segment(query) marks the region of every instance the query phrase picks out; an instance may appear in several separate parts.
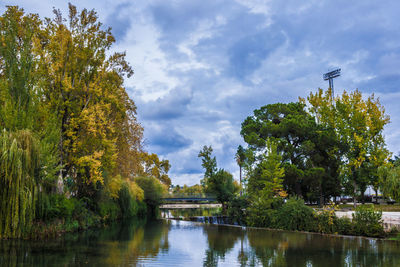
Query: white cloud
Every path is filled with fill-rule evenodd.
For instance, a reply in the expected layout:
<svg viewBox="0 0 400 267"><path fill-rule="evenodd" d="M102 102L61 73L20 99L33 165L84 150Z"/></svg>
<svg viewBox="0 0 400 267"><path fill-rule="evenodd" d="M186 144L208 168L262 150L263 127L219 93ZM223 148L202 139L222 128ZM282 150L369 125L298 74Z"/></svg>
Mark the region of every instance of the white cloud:
<svg viewBox="0 0 400 267"><path fill-rule="evenodd" d="M193 1L136 1L132 4L128 1L87 1L78 2L78 8L95 8L104 23L115 10L120 22L129 19L130 25L121 31L125 34L114 47L112 51L126 51L128 60L134 68L135 76L125 81L130 95L138 105L138 116L144 126L149 148L169 159L172 165L171 174L174 184L195 184L202 177L201 162L196 156L203 145L213 145L219 165L238 175L234 155L237 146L243 142L240 136L240 124L253 110L269 103L297 101L298 96L306 96L318 87L327 88L327 82L322 79L322 74L333 66L342 67L342 76L334 81L336 93L359 88L366 95L372 93L371 87L377 92L392 121L385 130L389 149L397 153L400 142L399 94L397 86L400 82L399 66L400 58L400 22L398 18L399 3L393 0L382 3L374 1L364 1L350 4L346 1L332 2L312 0L303 1L251 0L197 2ZM41 17L52 17L52 6L59 8L66 14L67 4L62 1L6 1L5 4L19 4L28 12L39 13ZM125 9L118 11L122 3ZM165 143L161 138L165 131ZM6 10L1 6L0 11Z"/></svg>
<svg viewBox="0 0 400 267"><path fill-rule="evenodd" d="M179 79L168 74L171 67L166 55L162 50L159 43L160 33L158 29L154 26L150 17L143 9L132 10L135 17L131 27L128 32L126 38L113 49L119 51L123 50L127 51L127 59L133 66L135 74L132 78L125 81L126 86L134 88L134 90L139 92L140 96L143 101L153 101L166 95L174 88L180 85Z"/></svg>
<svg viewBox="0 0 400 267"><path fill-rule="evenodd" d="M262 14L266 15L270 14L271 10L269 9L271 9L269 3L272 1L262 0L237 0L235 1L247 7L253 13L258 14Z"/></svg>

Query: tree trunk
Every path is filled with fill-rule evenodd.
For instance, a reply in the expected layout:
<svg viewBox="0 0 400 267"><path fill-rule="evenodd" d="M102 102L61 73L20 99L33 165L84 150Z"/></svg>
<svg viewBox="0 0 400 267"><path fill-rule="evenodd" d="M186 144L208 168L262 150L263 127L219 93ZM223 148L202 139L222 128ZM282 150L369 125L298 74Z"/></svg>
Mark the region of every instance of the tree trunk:
<svg viewBox="0 0 400 267"><path fill-rule="evenodd" d="M356 199L357 187L356 181L357 179L357 175L354 165L352 168L353 187L353 206L355 211L356 207L357 201Z"/></svg>
<svg viewBox="0 0 400 267"><path fill-rule="evenodd" d="M322 184L320 183L319 187L320 191L319 189L320 192L319 207L323 207L324 203L325 205L324 200L324 198L322 192Z"/></svg>
<svg viewBox="0 0 400 267"><path fill-rule="evenodd" d="M356 202L357 202L356 198L357 186L355 180L353 180L353 206L355 211L356 207Z"/></svg>
<svg viewBox="0 0 400 267"><path fill-rule="evenodd" d="M365 192L361 192L361 200L362 204L365 204Z"/></svg>
<svg viewBox="0 0 400 267"><path fill-rule="evenodd" d="M242 196L242 166L241 165L239 166L240 170L240 196Z"/></svg>
<svg viewBox="0 0 400 267"><path fill-rule="evenodd" d="M56 189L56 193L58 194L62 194L63 192L63 179L64 181L63 172L63 140L63 127L61 127L60 142L59 146L60 154L60 164L61 166L58 178L57 177Z"/></svg>
<svg viewBox="0 0 400 267"><path fill-rule="evenodd" d="M62 170L60 170L60 173L57 179L57 182L56 187L57 185L56 192L58 194L63 194L64 192L64 186L63 181Z"/></svg>
<svg viewBox="0 0 400 267"><path fill-rule="evenodd" d="M222 204L222 214L225 215L226 215L226 209L227 211L226 203L224 202L220 203Z"/></svg>
<svg viewBox="0 0 400 267"><path fill-rule="evenodd" d="M302 197L302 193L301 186L300 182L296 181L295 186L295 190L296 194L298 197Z"/></svg>

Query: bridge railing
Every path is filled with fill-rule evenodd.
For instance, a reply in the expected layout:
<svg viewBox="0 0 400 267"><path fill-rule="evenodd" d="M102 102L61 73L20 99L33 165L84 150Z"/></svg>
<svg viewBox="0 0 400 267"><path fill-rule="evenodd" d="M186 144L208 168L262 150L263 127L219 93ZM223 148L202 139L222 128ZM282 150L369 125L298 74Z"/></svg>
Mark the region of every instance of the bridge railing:
<svg viewBox="0 0 400 267"><path fill-rule="evenodd" d="M167 195L162 198L162 202L165 203L178 203L176 202L182 203L186 202L188 203L192 203L197 202L195 203L202 202L215 202L217 201L215 197L214 196L194 195L190 196L186 195L179 195L181 196L175 195Z"/></svg>
<svg viewBox="0 0 400 267"><path fill-rule="evenodd" d="M162 198L186 198L190 197L199 198L215 198L215 195L209 194L170 194L166 193L168 194L164 194Z"/></svg>

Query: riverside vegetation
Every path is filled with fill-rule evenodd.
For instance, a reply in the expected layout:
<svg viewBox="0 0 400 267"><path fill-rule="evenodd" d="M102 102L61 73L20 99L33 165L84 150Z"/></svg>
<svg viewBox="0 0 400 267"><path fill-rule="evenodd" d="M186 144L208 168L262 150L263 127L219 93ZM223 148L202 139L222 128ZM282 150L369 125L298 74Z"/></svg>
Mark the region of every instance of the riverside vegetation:
<svg viewBox="0 0 400 267"><path fill-rule="evenodd" d="M134 72L125 60L125 53L110 53L110 49L115 40L109 29L103 27L94 11L83 10L79 12L76 7L70 4L68 18L64 18L59 10L54 9L54 19L42 19L36 14L25 14L23 10L15 6L9 6L0 17L0 238L15 238L54 235L58 232L82 229L120 218L142 216L154 212L162 195L171 183L167 173L170 167L168 160L160 160L157 155L145 152L142 147L143 130L136 118L136 106L128 96L123 86L124 77L130 77Z"/></svg>
<svg viewBox="0 0 400 267"><path fill-rule="evenodd" d="M11 5L0 18L0 238L14 238L53 235L59 232L83 229L121 218L142 216L154 213L162 196L172 183L168 175L170 163L142 149L143 130L136 118L136 107L123 86L124 78L133 75L133 71L125 59L125 53L110 53L110 48L115 41L110 29L104 29L95 12L84 9L79 13L74 5L69 5L68 19L64 18L59 10L55 9L53 19L40 19L37 15L24 13L22 9ZM325 206L332 197L351 195L363 203L365 190L369 185L395 200L400 201L400 158L392 159L384 141L383 130L389 119L379 101L373 95L365 99L358 90L333 98L331 90L320 90L297 102L269 104L258 109L242 123L241 134L247 144L246 149L240 146L235 157L240 168L240 178L244 172L243 182L237 183L229 172L218 167L211 146L206 146L199 152L205 172L201 185L172 189L180 191L214 195L223 206L223 211L240 224L284 229L373 236L383 236L381 213L365 206L357 208L353 220L336 217L331 206L315 213L304 201Z"/></svg>
<svg viewBox="0 0 400 267"><path fill-rule="evenodd" d="M350 93L344 91L342 95L334 98L330 89L324 91L320 88L315 94L311 93L307 99L300 98L298 102L269 104L258 109L242 123L241 133L248 148L239 147L235 158L240 168L240 176L245 173L241 189L235 189L231 176L216 168L216 158L211 156L212 148L205 146L199 154L203 161L205 172L202 182L204 191L216 195L218 200L228 207L226 211L232 222L244 225L291 230L310 231L324 233L381 237L385 235L382 223L382 212L366 205L356 207L352 220L348 218L338 218L335 214L336 206L330 203L330 199L346 195L353 196L355 207L357 199L364 203L364 192L369 185L377 192L382 191L385 195L399 201L399 158L391 159L391 153L387 150L383 134L383 130L389 119L379 101L373 95L365 99L358 90ZM318 212L306 205L305 201L309 203L317 203L321 208ZM241 194L234 193L240 190Z"/></svg>

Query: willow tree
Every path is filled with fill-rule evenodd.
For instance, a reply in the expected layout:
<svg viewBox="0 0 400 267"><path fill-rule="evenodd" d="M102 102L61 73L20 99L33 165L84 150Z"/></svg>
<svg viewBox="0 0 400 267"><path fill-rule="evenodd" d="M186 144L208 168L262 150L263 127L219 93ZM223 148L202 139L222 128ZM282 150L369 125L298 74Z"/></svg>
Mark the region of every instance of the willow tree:
<svg viewBox="0 0 400 267"><path fill-rule="evenodd" d="M37 104L34 87L36 60L32 53L33 47L33 40L39 31L40 21L36 15L24 15L23 10L16 7L8 7L7 11L0 17L0 151L0 238L12 238L19 237L29 228L34 217L35 203L35 197L37 190L39 167L39 141L33 137L32 130L37 122Z"/></svg>
<svg viewBox="0 0 400 267"><path fill-rule="evenodd" d="M34 217L35 205L35 196L37 192L38 179L37 174L39 163L39 154L36 140L28 130L22 130L15 133L10 133L3 129L0 136L0 195L1 199L0 206L0 238L15 238L19 237L29 228Z"/></svg>

